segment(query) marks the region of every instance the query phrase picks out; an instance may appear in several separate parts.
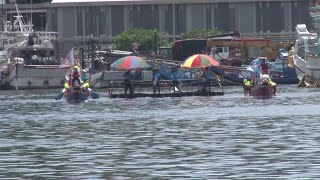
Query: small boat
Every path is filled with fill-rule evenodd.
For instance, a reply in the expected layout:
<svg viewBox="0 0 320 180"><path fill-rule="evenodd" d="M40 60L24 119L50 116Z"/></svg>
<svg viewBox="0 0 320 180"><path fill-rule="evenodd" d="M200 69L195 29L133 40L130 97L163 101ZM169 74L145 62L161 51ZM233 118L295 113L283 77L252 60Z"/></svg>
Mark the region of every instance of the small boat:
<svg viewBox="0 0 320 180"><path fill-rule="evenodd" d="M273 82L270 82L270 78L269 75L265 74L264 75L263 74L255 84L253 81L253 86L249 87L251 88L249 91L250 96L255 98L264 99L270 98L274 96L276 96L276 84L273 84ZM246 93L246 88L245 90L245 95L249 95L247 94Z"/></svg>
<svg viewBox="0 0 320 180"><path fill-rule="evenodd" d="M82 85L79 83L75 84L74 86L70 88L69 85L69 83L65 83L64 88L62 91L55 99L58 100L62 99L64 96L64 99L68 102L74 103L78 103L83 102L87 100L91 97L93 99L98 99L99 97L99 95L92 91L93 90L89 88L89 84L87 83L82 84Z"/></svg>

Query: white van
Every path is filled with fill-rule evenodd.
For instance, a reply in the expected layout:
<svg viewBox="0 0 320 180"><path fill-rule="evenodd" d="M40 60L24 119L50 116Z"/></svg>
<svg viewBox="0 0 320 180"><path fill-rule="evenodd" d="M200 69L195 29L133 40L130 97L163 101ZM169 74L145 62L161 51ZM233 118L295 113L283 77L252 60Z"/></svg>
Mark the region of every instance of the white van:
<svg viewBox="0 0 320 180"><path fill-rule="evenodd" d="M210 56L212 57L216 60L220 62L221 59L228 59L229 55L229 47L212 47L210 51Z"/></svg>

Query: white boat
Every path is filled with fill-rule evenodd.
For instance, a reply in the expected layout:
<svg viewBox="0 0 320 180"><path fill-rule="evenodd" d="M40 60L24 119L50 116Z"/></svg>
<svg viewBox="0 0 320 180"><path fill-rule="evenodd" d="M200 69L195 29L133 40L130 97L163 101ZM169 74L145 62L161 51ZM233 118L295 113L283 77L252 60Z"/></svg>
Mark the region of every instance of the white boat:
<svg viewBox="0 0 320 180"><path fill-rule="evenodd" d="M309 80L315 83L319 84L320 80L320 53L319 49L320 47L318 42L318 38L317 34L313 33L310 33L307 29L305 24L300 24L296 25L297 37L294 48L294 54L293 59L296 70L297 75L300 81L301 81L304 76L308 76Z"/></svg>
<svg viewBox="0 0 320 180"><path fill-rule="evenodd" d="M0 32L0 42L2 45L0 53L0 68L1 72L0 83L0 88L5 89L23 89L46 88L55 88L63 86L65 79L65 70L58 67L60 60L55 58L54 44L57 37L58 33L54 32L39 31L35 32L32 27L34 25L25 23L16 3L16 13L15 20L12 24L9 20L4 25L4 31Z"/></svg>

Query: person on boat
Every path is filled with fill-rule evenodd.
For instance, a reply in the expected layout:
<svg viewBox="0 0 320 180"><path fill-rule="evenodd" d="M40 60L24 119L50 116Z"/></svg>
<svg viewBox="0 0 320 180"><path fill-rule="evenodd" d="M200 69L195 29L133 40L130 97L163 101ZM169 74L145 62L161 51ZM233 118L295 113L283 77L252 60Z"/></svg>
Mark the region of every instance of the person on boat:
<svg viewBox="0 0 320 180"><path fill-rule="evenodd" d="M249 78L245 78L243 81L244 95L250 95L251 93L251 82Z"/></svg>
<svg viewBox="0 0 320 180"><path fill-rule="evenodd" d="M82 69L81 77L81 81L84 83L86 83L87 80L86 71L85 69Z"/></svg>
<svg viewBox="0 0 320 180"><path fill-rule="evenodd" d="M203 84L203 89L201 90L206 91L207 87L209 87L209 92L210 90L210 81L211 81L215 78L215 74L209 69L209 66L206 66L204 69L202 76L203 79L205 79L205 82Z"/></svg>
<svg viewBox="0 0 320 180"><path fill-rule="evenodd" d="M262 59L261 68L261 73L264 74L268 74L268 65L265 59Z"/></svg>
<svg viewBox="0 0 320 180"><path fill-rule="evenodd" d="M87 98L89 96L92 91L93 90L89 87L89 83L87 82L86 81L83 85L82 91L83 89L83 93Z"/></svg>
<svg viewBox="0 0 320 180"><path fill-rule="evenodd" d="M174 65L171 69L172 82L174 93L177 89L178 92L181 92L180 87L180 80L178 78L178 68L175 66Z"/></svg>
<svg viewBox="0 0 320 180"><path fill-rule="evenodd" d="M74 66L72 74L72 86L78 85L79 87L81 83L80 80L80 76L79 67L78 66ZM75 84L76 81L78 81L78 84Z"/></svg>
<svg viewBox="0 0 320 180"><path fill-rule="evenodd" d="M63 92L65 97L69 96L71 91L71 89L69 85L70 84L66 82L65 84L64 82L64 89L61 91Z"/></svg>
<svg viewBox="0 0 320 180"><path fill-rule="evenodd" d="M159 68L154 68L153 71L153 81L152 79L153 83L153 93L156 93L157 90L160 95L160 73Z"/></svg>
<svg viewBox="0 0 320 180"><path fill-rule="evenodd" d="M270 78L269 80L269 84L273 91L273 94L276 95L276 86L277 86L275 82L273 82Z"/></svg>
<svg viewBox="0 0 320 180"><path fill-rule="evenodd" d="M126 95L127 93L128 89L131 95L132 94L134 93L133 86L133 78L132 69L128 69L124 74L123 77L124 77L125 93Z"/></svg>

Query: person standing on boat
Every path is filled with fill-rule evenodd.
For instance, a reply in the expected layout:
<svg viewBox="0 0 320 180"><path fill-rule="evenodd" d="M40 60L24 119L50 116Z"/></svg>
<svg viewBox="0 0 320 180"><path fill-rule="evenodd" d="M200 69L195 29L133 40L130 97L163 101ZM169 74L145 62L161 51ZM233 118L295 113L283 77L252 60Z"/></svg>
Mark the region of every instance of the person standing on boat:
<svg viewBox="0 0 320 180"><path fill-rule="evenodd" d="M202 76L203 79L204 77L205 81L203 84L203 91L206 91L207 87L209 87L209 92L210 90L210 81L212 81L213 80L215 76L213 72L210 70L208 66L206 68L205 66Z"/></svg>
<svg viewBox="0 0 320 180"><path fill-rule="evenodd" d="M153 94L154 92L155 94L157 89L159 94L160 94L160 73L159 68L154 68L153 71Z"/></svg>
<svg viewBox="0 0 320 180"><path fill-rule="evenodd" d="M268 74L268 65L265 59L262 59L261 68L262 75L263 74Z"/></svg>
<svg viewBox="0 0 320 180"><path fill-rule="evenodd" d="M133 94L134 93L133 86L133 80L132 69L128 69L123 76L124 77L125 93L126 95L128 90L129 90L130 94Z"/></svg>
<svg viewBox="0 0 320 180"><path fill-rule="evenodd" d="M86 83L87 80L86 71L85 69L82 69L81 77L81 81L84 83Z"/></svg>
<svg viewBox="0 0 320 180"><path fill-rule="evenodd" d="M172 82L174 93L177 89L178 92L181 92L180 87L180 80L178 78L178 70L176 66L175 66L171 68L172 74L171 73L172 77Z"/></svg>
<svg viewBox="0 0 320 180"><path fill-rule="evenodd" d="M73 86L77 85L75 83L77 80L78 82L79 87L81 83L80 82L80 76L79 67L78 66L74 66L74 68L72 74L72 79L73 77L72 82L72 86Z"/></svg>

